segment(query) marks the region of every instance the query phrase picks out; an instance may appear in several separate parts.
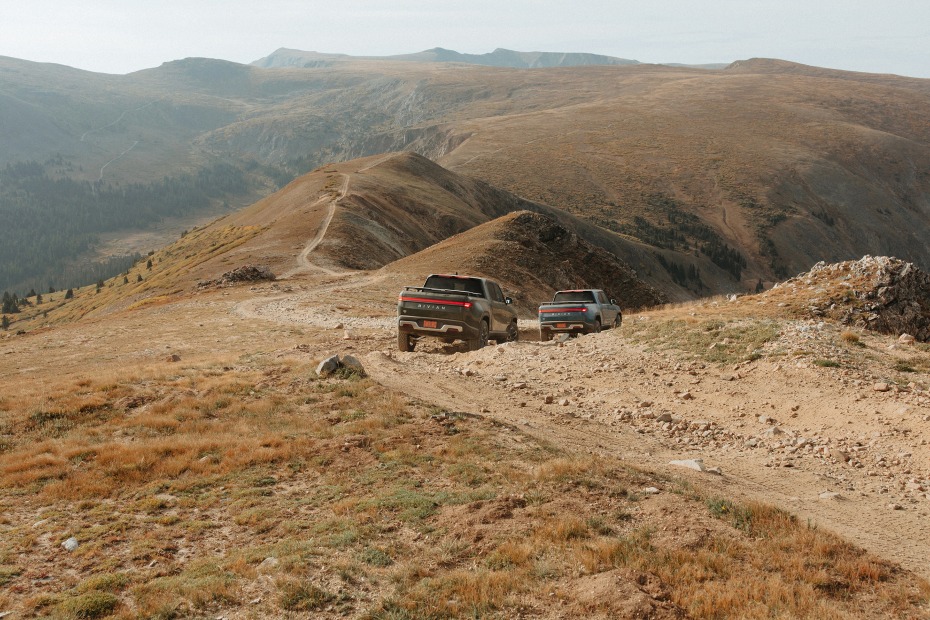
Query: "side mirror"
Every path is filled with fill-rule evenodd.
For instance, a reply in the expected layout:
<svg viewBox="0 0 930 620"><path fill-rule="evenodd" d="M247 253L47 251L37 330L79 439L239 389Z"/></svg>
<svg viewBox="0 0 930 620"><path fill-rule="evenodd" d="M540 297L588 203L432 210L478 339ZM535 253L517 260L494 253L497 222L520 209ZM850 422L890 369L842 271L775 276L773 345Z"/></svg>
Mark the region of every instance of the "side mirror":
<svg viewBox="0 0 930 620"><path fill-rule="evenodd" d="M610 299L610 303L614 305L617 305L617 303L615 299Z"/></svg>
<svg viewBox="0 0 930 620"><path fill-rule="evenodd" d="M513 302L512 298L510 297L505 297L505 303L508 304L512 304Z"/></svg>

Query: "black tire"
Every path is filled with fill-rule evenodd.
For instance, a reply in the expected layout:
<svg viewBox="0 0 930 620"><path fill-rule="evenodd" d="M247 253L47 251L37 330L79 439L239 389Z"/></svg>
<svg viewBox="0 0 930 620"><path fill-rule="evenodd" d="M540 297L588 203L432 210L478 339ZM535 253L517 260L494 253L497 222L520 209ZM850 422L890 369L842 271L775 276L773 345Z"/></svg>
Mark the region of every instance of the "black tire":
<svg viewBox="0 0 930 620"><path fill-rule="evenodd" d="M488 344L489 332L489 326L487 320L482 320L479 326L479 332L477 338L468 340L468 346L469 350L474 351L478 350L484 347Z"/></svg>
<svg viewBox="0 0 930 620"><path fill-rule="evenodd" d="M515 342L519 340L519 330L516 321L514 321L508 326L507 333L506 342Z"/></svg>
<svg viewBox="0 0 930 620"><path fill-rule="evenodd" d="M623 314L618 311L617 315L613 324L613 328L616 329L620 327L622 323L622 315Z"/></svg>
<svg viewBox="0 0 930 620"><path fill-rule="evenodd" d="M548 330L540 330L540 341L545 342L551 341L553 336L552 332Z"/></svg>
<svg viewBox="0 0 930 620"><path fill-rule="evenodd" d="M599 319L595 319L594 325L591 333L600 333L602 329L602 327L600 319L598 318Z"/></svg>
<svg viewBox="0 0 930 620"><path fill-rule="evenodd" d="M415 347L415 341L411 334L406 332L398 331L398 349L402 352L412 352Z"/></svg>

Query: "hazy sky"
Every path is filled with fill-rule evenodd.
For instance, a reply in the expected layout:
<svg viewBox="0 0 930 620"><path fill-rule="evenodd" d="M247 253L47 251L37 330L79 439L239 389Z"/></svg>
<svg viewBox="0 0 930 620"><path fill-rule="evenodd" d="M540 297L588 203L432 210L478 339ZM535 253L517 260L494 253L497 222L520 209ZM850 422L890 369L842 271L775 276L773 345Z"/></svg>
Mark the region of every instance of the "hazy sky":
<svg viewBox="0 0 930 620"><path fill-rule="evenodd" d="M754 57L770 57L833 68L930 78L930 0L471 0L303 0L0 0L0 55L110 73L126 73L194 55L246 63L256 60L281 47L357 55L389 55L442 47L468 53L487 53L498 47L524 51L590 52L657 63L719 63Z"/></svg>

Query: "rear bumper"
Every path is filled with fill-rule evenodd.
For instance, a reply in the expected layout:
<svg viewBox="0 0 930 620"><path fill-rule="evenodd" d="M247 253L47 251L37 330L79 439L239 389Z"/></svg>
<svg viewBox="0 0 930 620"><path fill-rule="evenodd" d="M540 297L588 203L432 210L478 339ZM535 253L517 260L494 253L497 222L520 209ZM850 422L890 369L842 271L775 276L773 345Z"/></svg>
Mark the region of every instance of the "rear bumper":
<svg viewBox="0 0 930 620"><path fill-rule="evenodd" d="M398 330L418 336L426 336L442 338L451 338L465 340L477 338L479 330L462 322L437 319L402 316L398 318ZM433 327L424 325L424 321L434 321L437 325Z"/></svg>
<svg viewBox="0 0 930 620"><path fill-rule="evenodd" d="M565 333L591 333L594 329L594 323L590 324L582 321L559 321L555 322L540 322L540 332Z"/></svg>

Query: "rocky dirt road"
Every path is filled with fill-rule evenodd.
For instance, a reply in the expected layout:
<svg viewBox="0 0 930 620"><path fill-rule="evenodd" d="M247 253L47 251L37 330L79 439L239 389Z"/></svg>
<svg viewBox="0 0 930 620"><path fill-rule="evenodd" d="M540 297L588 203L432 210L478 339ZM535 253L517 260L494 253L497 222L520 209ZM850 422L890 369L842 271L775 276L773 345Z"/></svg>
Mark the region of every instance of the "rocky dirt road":
<svg viewBox="0 0 930 620"><path fill-rule="evenodd" d="M560 342L535 341L533 321L521 321L524 340L467 353L462 346L422 343L414 353L396 352L392 312L397 283L367 274L326 280L310 288L297 287L283 292L279 283L234 306L236 315L280 324L309 326L342 334L342 348L363 359L369 375L390 388L448 410L486 416L568 449L601 454L708 486L727 498L751 498L780 506L813 526L829 529L876 554L930 578L930 450L930 396L919 374L909 386L881 381L900 352L894 337L863 335L858 362L835 366L821 361L846 356L837 325L816 321L780 321L776 338L766 344L755 359L723 365L701 361L688 352L660 346L645 335L650 323L669 319L648 313L627 317L622 329ZM669 463L700 458L704 472ZM681 316L694 315L699 306L678 309Z"/></svg>

